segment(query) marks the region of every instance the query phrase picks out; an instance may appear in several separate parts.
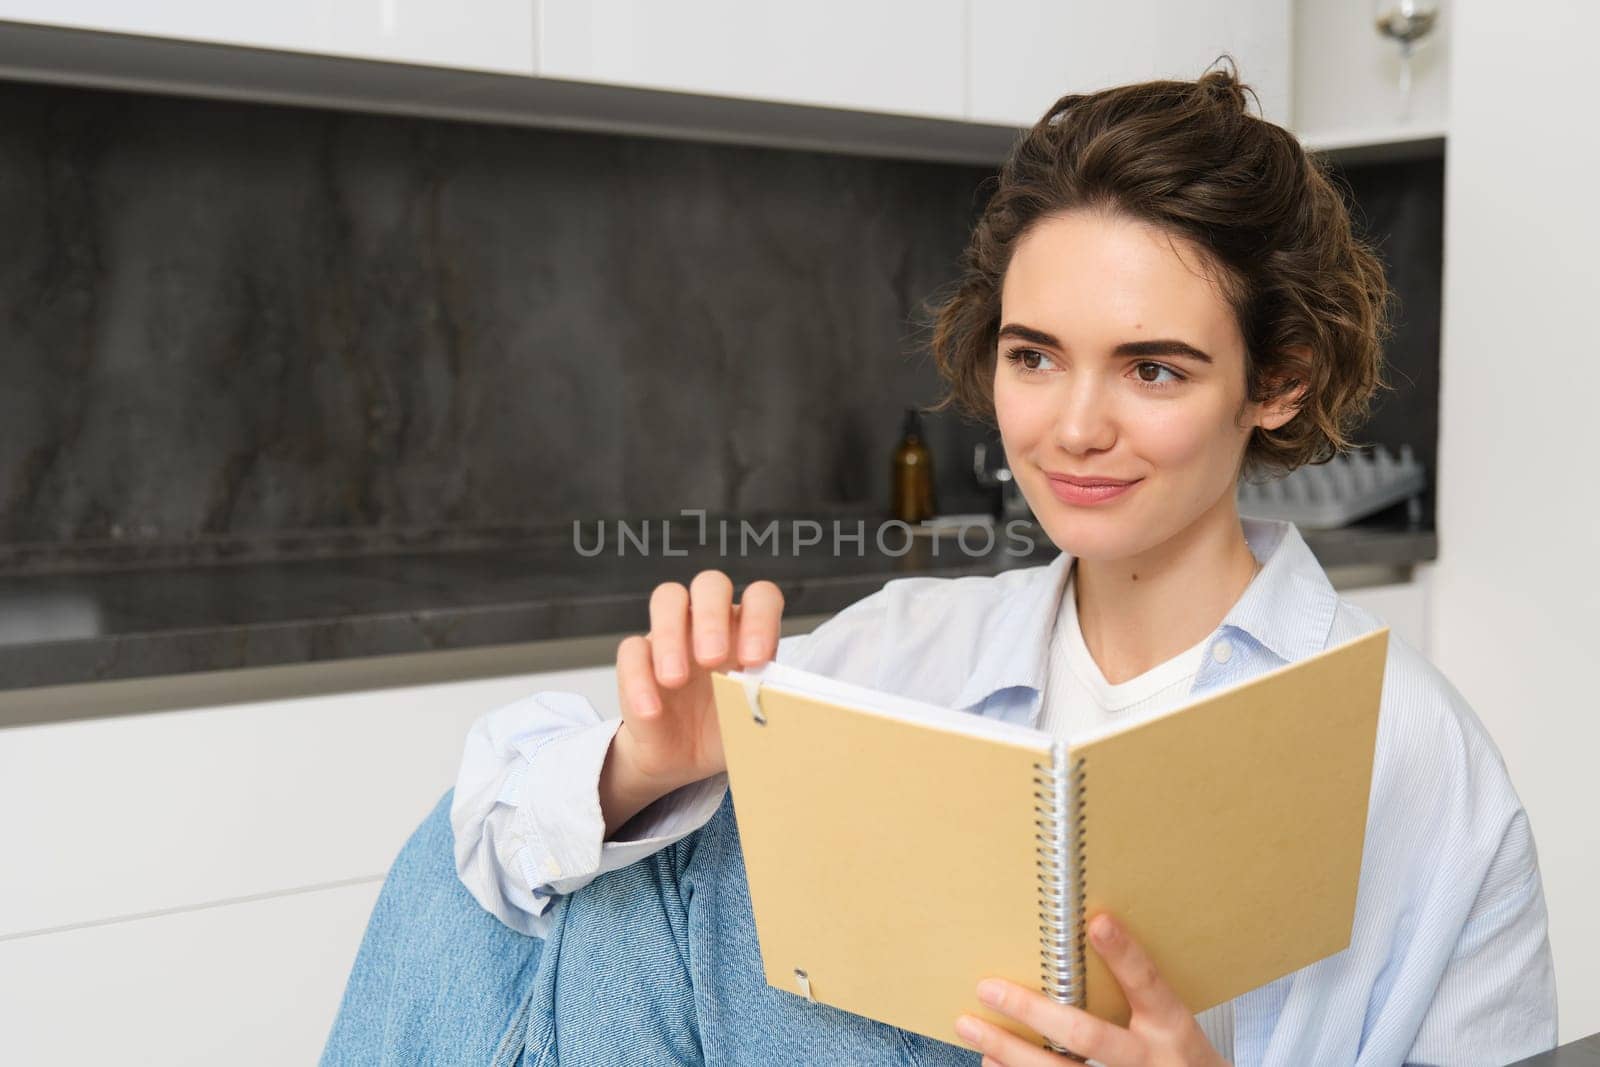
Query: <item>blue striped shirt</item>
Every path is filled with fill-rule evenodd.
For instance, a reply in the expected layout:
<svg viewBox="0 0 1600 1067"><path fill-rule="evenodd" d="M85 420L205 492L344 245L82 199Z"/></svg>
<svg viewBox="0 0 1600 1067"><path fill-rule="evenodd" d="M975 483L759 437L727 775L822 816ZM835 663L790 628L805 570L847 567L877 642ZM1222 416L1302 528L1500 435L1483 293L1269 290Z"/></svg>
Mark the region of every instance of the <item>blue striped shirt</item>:
<svg viewBox="0 0 1600 1067"><path fill-rule="evenodd" d="M1348 949L1233 1000L1234 1063L1291 1065L1504 1064L1555 1045L1556 1001L1544 898L1530 825L1494 744L1463 697L1416 649L1391 632L1354 929ZM712 818L727 782L721 775L662 798L630 826L634 837L605 843L593 786L616 724L573 693L538 693L484 716L470 734L452 809L458 874L477 900L509 925L538 936L550 899L682 838ZM1064 553L1047 565L980 577L895 579L809 633L780 641L778 661L855 683L1031 727L1040 715L1051 633L1070 556ZM1381 620L1341 598L1292 523L1243 519L1245 537L1263 567L1208 640L1190 695L1199 695L1292 662L1382 626Z"/></svg>

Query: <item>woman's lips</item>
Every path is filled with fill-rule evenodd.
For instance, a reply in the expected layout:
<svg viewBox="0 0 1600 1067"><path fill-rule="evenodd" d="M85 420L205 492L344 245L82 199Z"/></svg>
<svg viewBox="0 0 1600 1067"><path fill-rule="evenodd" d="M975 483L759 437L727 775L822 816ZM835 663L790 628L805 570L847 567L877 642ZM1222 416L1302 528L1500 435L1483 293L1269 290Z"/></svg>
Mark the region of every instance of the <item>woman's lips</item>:
<svg viewBox="0 0 1600 1067"><path fill-rule="evenodd" d="M1079 506L1090 506L1107 502L1125 494L1140 483L1142 479L1125 482L1099 481L1074 481L1060 476L1049 476L1048 480L1053 494L1064 503Z"/></svg>

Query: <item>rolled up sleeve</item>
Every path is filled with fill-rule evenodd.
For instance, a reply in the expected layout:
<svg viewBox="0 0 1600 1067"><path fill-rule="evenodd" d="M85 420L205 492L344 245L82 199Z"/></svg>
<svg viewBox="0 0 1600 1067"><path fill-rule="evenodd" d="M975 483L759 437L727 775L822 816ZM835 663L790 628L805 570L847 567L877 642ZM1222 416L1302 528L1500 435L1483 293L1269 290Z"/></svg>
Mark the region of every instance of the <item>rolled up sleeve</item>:
<svg viewBox="0 0 1600 1067"><path fill-rule="evenodd" d="M607 840L599 799L599 778L607 752L621 720L602 716L585 697L565 691L541 691L483 715L468 732L451 807L458 878L481 906L514 930L540 938L549 931L548 911L556 897L575 892L600 875L628 865L674 843L706 824L718 810L728 787L725 773L674 790L646 807ZM778 644L775 660L852 681L868 681L878 665L885 597L880 592L851 605L810 633L785 636Z"/></svg>
<svg viewBox="0 0 1600 1067"><path fill-rule="evenodd" d="M606 842L598 789L601 769L620 720L603 718L586 698L571 692L542 691L483 715L468 732L451 807L457 876L482 907L513 929L540 938L548 932L548 911L555 897L576 891L600 875L627 865L673 843L711 819L727 790L724 774L676 790L648 806Z"/></svg>

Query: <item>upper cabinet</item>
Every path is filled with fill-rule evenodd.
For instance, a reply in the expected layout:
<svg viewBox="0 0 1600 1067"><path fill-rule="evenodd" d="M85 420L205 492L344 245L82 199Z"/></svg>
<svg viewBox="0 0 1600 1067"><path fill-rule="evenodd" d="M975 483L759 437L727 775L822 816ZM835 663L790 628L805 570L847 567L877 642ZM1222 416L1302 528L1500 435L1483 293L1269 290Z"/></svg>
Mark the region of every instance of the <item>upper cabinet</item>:
<svg viewBox="0 0 1600 1067"><path fill-rule="evenodd" d="M1152 78L1193 79L1227 53L1256 94L1265 117L1293 128L1312 148L1348 150L1443 136L1449 11L1415 59L1413 100L1407 114L1400 96L1398 47L1376 33L1374 0L813 0L806 4L753 3L741 0L490 0L291 0L238 4L183 0L0 0L0 76L362 108L473 119L992 164L1062 95Z"/></svg>
<svg viewBox="0 0 1600 1067"><path fill-rule="evenodd" d="M965 117L966 0L874 0L812 0L804 4L751 3L747 0L540 0L538 7L538 73L544 77L728 97L959 120Z"/></svg>
<svg viewBox="0 0 1600 1067"><path fill-rule="evenodd" d="M1293 127L1310 146L1335 149L1444 137L1447 125L1450 7L1441 0L1437 21L1412 58L1412 86L1409 102L1401 90L1401 65L1399 44L1380 35L1376 27L1378 4L1372 0L1295 0L1294 97Z"/></svg>
<svg viewBox="0 0 1600 1067"><path fill-rule="evenodd" d="M1158 77L1194 79L1224 52L1234 58L1241 79L1255 89L1266 117L1281 124L1289 122L1292 54L1291 0L1119 0L1116 4L1087 0L985 0L970 7L970 120L1031 127L1061 95Z"/></svg>
<svg viewBox="0 0 1600 1067"><path fill-rule="evenodd" d="M273 0L267 3L221 3L209 0L0 0L0 19L51 26L247 47L526 75L533 74L534 0L475 0L470 4L448 4L433 0Z"/></svg>

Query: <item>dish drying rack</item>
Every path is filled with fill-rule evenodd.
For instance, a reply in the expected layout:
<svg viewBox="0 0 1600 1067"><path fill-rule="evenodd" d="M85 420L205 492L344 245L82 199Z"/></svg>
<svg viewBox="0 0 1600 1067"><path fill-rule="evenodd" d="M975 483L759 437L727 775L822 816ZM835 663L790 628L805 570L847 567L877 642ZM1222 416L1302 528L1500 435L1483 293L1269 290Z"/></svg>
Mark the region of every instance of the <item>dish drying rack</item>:
<svg viewBox="0 0 1600 1067"><path fill-rule="evenodd" d="M1341 527L1400 502L1408 500L1408 520L1417 525L1422 519L1421 494L1427 485L1425 472L1409 445L1402 445L1397 457L1380 445L1371 451L1353 451L1339 454L1327 463L1299 467L1288 475L1257 484L1241 481L1237 495L1240 515L1264 519L1287 520L1304 529L1329 529Z"/></svg>

